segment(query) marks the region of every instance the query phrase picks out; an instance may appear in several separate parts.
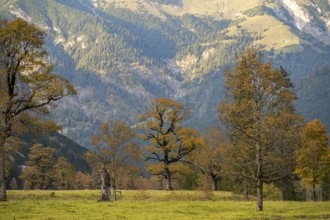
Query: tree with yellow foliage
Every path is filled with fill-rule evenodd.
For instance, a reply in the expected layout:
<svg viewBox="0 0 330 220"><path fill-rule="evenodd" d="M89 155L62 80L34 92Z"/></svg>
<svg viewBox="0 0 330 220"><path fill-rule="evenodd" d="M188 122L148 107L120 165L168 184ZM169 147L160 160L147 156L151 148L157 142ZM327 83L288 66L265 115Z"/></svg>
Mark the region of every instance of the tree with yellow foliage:
<svg viewBox="0 0 330 220"><path fill-rule="evenodd" d="M202 140L202 144L196 150L193 154L193 159L194 163L202 173L205 176L211 181L211 185L212 189L216 191L218 189L218 185L224 172L223 169L224 165L223 162L223 158L227 156L226 151L228 147L228 139L225 134L221 129L215 128L211 128L206 131L205 135L203 135Z"/></svg>
<svg viewBox="0 0 330 220"><path fill-rule="evenodd" d="M34 144L29 150L28 159L26 162L26 167L20 177L24 180L25 184L29 185L29 189L46 189L54 183L55 179L55 171L56 157L55 159L56 150L50 147L46 147L41 144Z"/></svg>
<svg viewBox="0 0 330 220"><path fill-rule="evenodd" d="M330 151L328 147L328 138L325 127L318 119L314 119L312 122L308 122L306 126L301 133L301 146L296 152L296 160L297 164L295 172L307 185L313 188L313 199L315 202L316 198L315 188L321 184L322 178L326 175L330 168Z"/></svg>
<svg viewBox="0 0 330 220"><path fill-rule="evenodd" d="M66 190L75 188L74 187L74 183L75 179L76 171L75 167L64 157L59 157L54 167L54 176L55 180L54 185L63 190L64 189Z"/></svg>
<svg viewBox="0 0 330 220"><path fill-rule="evenodd" d="M59 100L67 95L76 94L74 87L69 81L57 75L52 73L52 65L46 62L47 51L44 47L44 41L45 33L33 25L21 19L17 19L12 21L0 20L0 201L7 201L6 190L6 175L5 171L6 163L11 146L8 142L15 132L17 134L18 130L25 126L31 126L33 123L39 125L43 129L47 128L54 129L58 127L49 120L44 120L49 113L49 106L54 102ZM41 123L46 121L48 123Z"/></svg>
<svg viewBox="0 0 330 220"><path fill-rule="evenodd" d="M92 167L98 168L101 174L102 186L102 192L101 201L111 201L111 189L114 193L112 198L116 201L116 196L115 192L120 178L123 178L124 170L129 168L133 160L137 161L140 158L141 152L139 145L134 140L136 135L128 125L122 121L118 120L113 123L105 123L101 124L98 131L91 137L90 141L93 146L95 146L95 152L89 152L86 154L87 160Z"/></svg>
<svg viewBox="0 0 330 220"><path fill-rule="evenodd" d="M155 175L160 175L164 177L166 181L165 190L173 190L172 183L172 178L175 173L186 173L189 169L186 163L190 163L186 159L196 148L199 143L199 132L192 128L184 128L182 125L183 120L189 117L189 110L184 110L183 105L169 99L161 98L154 100L151 104L151 108L142 115L140 117L140 128L146 132L140 137L148 141L152 144L149 146L145 146L147 153L146 159L148 162L147 167L148 171Z"/></svg>
<svg viewBox="0 0 330 220"><path fill-rule="evenodd" d="M300 117L296 112L293 103L296 97L293 86L288 77L286 71L282 69L274 69L271 62L264 62L261 51L254 49L248 49L237 59L237 63L233 70L228 69L226 73L226 87L228 92L228 96L218 108L219 115L222 120L227 126L230 133L230 138L233 146L232 149L231 163L235 168L238 174L255 182L257 193L257 211L263 211L263 185L265 181L273 181L287 175L290 170L287 169L289 161L293 161L295 142L299 126Z"/></svg>

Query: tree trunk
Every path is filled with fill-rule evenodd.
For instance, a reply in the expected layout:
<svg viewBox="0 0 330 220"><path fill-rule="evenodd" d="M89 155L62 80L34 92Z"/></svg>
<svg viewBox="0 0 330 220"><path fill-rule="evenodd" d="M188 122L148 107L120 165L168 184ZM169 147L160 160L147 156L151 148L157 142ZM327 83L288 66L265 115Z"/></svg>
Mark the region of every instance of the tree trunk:
<svg viewBox="0 0 330 220"><path fill-rule="evenodd" d="M246 182L245 180L244 182L244 186L243 191L244 199L245 201L249 201L249 188L247 183Z"/></svg>
<svg viewBox="0 0 330 220"><path fill-rule="evenodd" d="M317 197L316 199L316 183L315 179L313 179L312 188L312 193L313 201L316 201Z"/></svg>
<svg viewBox="0 0 330 220"><path fill-rule="evenodd" d="M166 185L165 187L167 187L164 189L169 190L173 190L171 176L171 174L168 168L165 168L165 177Z"/></svg>
<svg viewBox="0 0 330 220"><path fill-rule="evenodd" d="M1 132L0 139L0 201L7 201L6 184L6 151L5 147L6 141L10 136L12 132L11 127L11 119L6 113L6 116L5 117L0 119L1 121L4 120L4 124L0 124L6 129L1 129L0 132Z"/></svg>
<svg viewBox="0 0 330 220"><path fill-rule="evenodd" d="M282 202L283 201L285 200L285 195L284 197L285 193L284 187L285 187L283 178L282 177L279 181L280 198Z"/></svg>
<svg viewBox="0 0 330 220"><path fill-rule="evenodd" d="M116 190L115 186L113 189L113 197L114 201L117 201Z"/></svg>
<svg viewBox="0 0 330 220"><path fill-rule="evenodd" d="M217 181L214 179L212 179L212 186L211 186L213 191L217 191Z"/></svg>
<svg viewBox="0 0 330 220"><path fill-rule="evenodd" d="M0 147L0 201L7 201L6 188L6 181L5 164L5 145L5 141L1 140Z"/></svg>
<svg viewBox="0 0 330 220"><path fill-rule="evenodd" d="M64 179L64 172L61 172L61 189L67 189L66 183Z"/></svg>
<svg viewBox="0 0 330 220"><path fill-rule="evenodd" d="M101 191L102 189L101 201L110 201L111 199L110 182L110 176L108 170L104 167L103 166L101 176L102 184Z"/></svg>
<svg viewBox="0 0 330 220"><path fill-rule="evenodd" d="M261 144L258 144L257 147L256 159L257 169L256 177L257 195L257 206L256 210L259 211L263 211L263 157Z"/></svg>
<svg viewBox="0 0 330 220"><path fill-rule="evenodd" d="M116 190L116 183L115 178L112 178L112 179L111 183L112 181L111 187L112 185L111 189L112 187L114 201L117 201Z"/></svg>
<svg viewBox="0 0 330 220"><path fill-rule="evenodd" d="M257 180L257 209L255 210L259 211L263 211L263 182L262 178L259 177Z"/></svg>
<svg viewBox="0 0 330 220"><path fill-rule="evenodd" d="M4 150L1 150L0 157L0 201L7 201L6 188L6 182L5 165L5 158L3 153L1 152Z"/></svg>
<svg viewBox="0 0 330 220"><path fill-rule="evenodd" d="M212 189L213 191L217 191L218 189L218 183L220 178L216 175L211 174L212 184Z"/></svg>

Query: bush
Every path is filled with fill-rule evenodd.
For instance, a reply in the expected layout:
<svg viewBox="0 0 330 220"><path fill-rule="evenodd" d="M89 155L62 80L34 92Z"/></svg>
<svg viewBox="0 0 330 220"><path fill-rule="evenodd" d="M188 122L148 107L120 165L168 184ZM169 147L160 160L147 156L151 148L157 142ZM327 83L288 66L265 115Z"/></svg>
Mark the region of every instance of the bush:
<svg viewBox="0 0 330 220"><path fill-rule="evenodd" d="M274 200L276 201L281 200L280 191L274 184L264 184L263 193L264 191L264 198L268 200Z"/></svg>

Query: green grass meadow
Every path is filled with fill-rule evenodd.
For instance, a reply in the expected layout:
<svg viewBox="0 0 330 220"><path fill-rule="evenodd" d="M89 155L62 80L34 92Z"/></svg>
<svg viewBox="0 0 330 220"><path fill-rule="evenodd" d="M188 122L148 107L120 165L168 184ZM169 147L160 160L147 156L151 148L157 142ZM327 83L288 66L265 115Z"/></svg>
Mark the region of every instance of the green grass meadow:
<svg viewBox="0 0 330 220"><path fill-rule="evenodd" d="M176 191L172 192L162 191L122 191L122 201L112 202L97 202L101 192L96 190L66 191L8 191L8 196L9 202L0 202L0 219L58 219L62 220L69 219L100 219L104 220L109 219L195 219L330 219L330 202L293 202L265 201L264 206L264 212L255 212L256 201L252 201L246 202L228 192L222 192L208 193L196 191Z"/></svg>

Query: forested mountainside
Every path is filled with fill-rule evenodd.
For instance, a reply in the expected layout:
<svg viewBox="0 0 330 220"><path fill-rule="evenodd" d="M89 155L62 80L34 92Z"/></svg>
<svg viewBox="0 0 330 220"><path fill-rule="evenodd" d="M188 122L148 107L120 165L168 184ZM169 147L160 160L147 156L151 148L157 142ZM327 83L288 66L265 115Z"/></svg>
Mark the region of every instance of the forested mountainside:
<svg viewBox="0 0 330 220"><path fill-rule="evenodd" d="M306 120L310 121L315 118L319 118L322 122L327 122L328 127L328 132L329 132L330 106L329 101L330 103L330 68L326 68L312 73L305 77L297 81L296 88L297 94L299 98L296 103L297 103L297 107L304 116L305 116Z"/></svg>
<svg viewBox="0 0 330 220"><path fill-rule="evenodd" d="M329 71L323 71L329 66L330 44L330 2L326 0L251 0L247 1L237 0L212 0L206 1L192 0L38 0L0 0L1 7L0 12L2 17L10 19L20 17L35 24L48 33L47 46L50 53L50 60L55 66L55 71L73 82L79 94L74 97L66 98L54 112L53 117L63 128L63 134L85 146L89 146L89 138L101 121L123 119L133 125L138 117L149 105L150 101L157 97L167 97L181 102L193 111L188 124L200 130L217 125L216 107L224 97L224 69L232 66L237 55L246 48L253 46L263 48L268 59L272 61L276 67L283 66L289 73L296 86L298 94L297 108L309 119L317 117L330 129L329 106Z"/></svg>

